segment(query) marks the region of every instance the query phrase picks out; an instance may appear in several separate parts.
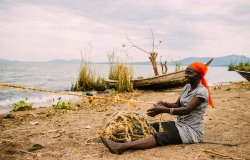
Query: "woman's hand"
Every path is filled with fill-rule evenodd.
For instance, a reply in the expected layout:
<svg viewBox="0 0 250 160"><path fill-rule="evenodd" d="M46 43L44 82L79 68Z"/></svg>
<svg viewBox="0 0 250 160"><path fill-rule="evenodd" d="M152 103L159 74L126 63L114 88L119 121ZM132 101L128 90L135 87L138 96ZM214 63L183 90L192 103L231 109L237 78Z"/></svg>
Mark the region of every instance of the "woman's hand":
<svg viewBox="0 0 250 160"><path fill-rule="evenodd" d="M155 104L154 103L154 107L150 109L147 110L147 115L153 117L164 112L164 109L167 109L161 105Z"/></svg>

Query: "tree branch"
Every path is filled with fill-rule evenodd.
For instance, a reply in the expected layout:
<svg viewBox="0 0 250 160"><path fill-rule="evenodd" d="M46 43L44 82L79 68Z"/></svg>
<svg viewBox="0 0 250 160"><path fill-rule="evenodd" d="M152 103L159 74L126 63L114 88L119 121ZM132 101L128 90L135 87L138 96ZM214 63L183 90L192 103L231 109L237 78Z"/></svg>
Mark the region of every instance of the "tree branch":
<svg viewBox="0 0 250 160"><path fill-rule="evenodd" d="M127 39L132 46L133 47L134 47L148 54L150 54L150 52L148 52L145 50L141 48L130 40L128 36L127 35Z"/></svg>
<svg viewBox="0 0 250 160"><path fill-rule="evenodd" d="M154 35L152 29L150 28L151 33L152 37L152 52L154 52L155 44Z"/></svg>

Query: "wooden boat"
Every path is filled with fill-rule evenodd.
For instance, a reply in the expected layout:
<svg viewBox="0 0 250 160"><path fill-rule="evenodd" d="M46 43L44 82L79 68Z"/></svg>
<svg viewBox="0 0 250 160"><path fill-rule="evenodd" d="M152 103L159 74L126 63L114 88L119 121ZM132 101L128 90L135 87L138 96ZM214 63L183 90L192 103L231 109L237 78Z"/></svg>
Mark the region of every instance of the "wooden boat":
<svg viewBox="0 0 250 160"><path fill-rule="evenodd" d="M171 88L183 86L186 82L185 77L185 70L180 70L182 71L179 71L167 74L157 76L148 78L140 79L134 79L130 81L133 83L133 88L140 89L152 90L161 89ZM117 80L105 80L108 88L115 88L117 85ZM212 62L213 58L211 58L206 64L207 66Z"/></svg>
<svg viewBox="0 0 250 160"><path fill-rule="evenodd" d="M244 78L249 81L250 81L250 71L246 71L234 70Z"/></svg>

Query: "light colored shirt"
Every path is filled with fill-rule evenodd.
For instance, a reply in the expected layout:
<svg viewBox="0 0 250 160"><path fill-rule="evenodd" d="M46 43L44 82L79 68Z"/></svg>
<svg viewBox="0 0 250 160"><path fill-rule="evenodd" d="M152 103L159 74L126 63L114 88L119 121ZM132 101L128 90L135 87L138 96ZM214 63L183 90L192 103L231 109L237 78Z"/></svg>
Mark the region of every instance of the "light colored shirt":
<svg viewBox="0 0 250 160"><path fill-rule="evenodd" d="M208 92L206 88L200 83L195 89L190 92L188 92L192 89L190 84L185 85L181 94L180 99L180 103L182 107L186 107L189 101L194 97L199 97L204 99L204 102L202 103L192 111L189 114L185 115L178 116L176 122L175 120L175 124L178 130L183 143L195 143L200 142L203 140L204 132L204 128L203 117L208 104Z"/></svg>

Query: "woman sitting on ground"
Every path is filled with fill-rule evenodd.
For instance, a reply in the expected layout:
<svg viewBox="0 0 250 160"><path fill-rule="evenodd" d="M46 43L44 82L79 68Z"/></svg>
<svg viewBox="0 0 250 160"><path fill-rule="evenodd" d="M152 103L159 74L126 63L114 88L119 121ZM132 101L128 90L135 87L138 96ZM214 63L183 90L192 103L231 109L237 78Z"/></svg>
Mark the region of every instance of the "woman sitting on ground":
<svg viewBox="0 0 250 160"><path fill-rule="evenodd" d="M185 72L185 76L187 83L184 87L182 92L176 103L171 103L160 101L154 105L151 109L147 110L147 115L153 117L159 114L164 113L168 113L174 115L178 115L177 120L173 121L162 122L163 132L158 132L154 135L150 137L130 142L122 143L117 143L107 139L102 136L101 139L105 146L109 149L111 153L120 154L127 150L139 150L152 148L158 146L162 146L170 144L193 143L197 143L202 141L204 133L203 120L204 114L208 104L214 107L213 102L211 98L207 83L204 77L208 69L207 66L200 62L196 62L191 64L186 68ZM159 123L153 123L152 126L157 130L159 130Z"/></svg>

